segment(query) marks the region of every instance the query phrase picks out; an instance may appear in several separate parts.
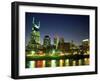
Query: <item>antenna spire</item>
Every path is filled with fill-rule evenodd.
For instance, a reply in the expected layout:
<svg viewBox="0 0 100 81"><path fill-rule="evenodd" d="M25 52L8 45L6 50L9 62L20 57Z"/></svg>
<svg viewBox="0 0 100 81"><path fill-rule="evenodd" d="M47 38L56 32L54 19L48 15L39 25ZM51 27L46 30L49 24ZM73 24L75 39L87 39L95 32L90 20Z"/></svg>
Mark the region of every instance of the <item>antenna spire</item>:
<svg viewBox="0 0 100 81"><path fill-rule="evenodd" d="M34 22L35 18L33 16L33 20L32 22L34 25Z"/></svg>
<svg viewBox="0 0 100 81"><path fill-rule="evenodd" d="M39 20L39 25L38 25L40 28L40 22Z"/></svg>

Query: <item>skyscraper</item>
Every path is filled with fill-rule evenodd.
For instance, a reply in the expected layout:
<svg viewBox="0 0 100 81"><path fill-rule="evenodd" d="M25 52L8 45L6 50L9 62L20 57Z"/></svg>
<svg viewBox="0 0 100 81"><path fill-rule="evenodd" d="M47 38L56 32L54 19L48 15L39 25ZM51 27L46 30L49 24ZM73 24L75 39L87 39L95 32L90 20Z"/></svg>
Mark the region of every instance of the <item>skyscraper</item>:
<svg viewBox="0 0 100 81"><path fill-rule="evenodd" d="M35 39L35 42L40 44L40 30L39 32L40 25L40 21L35 21L34 17L33 19L33 23L31 24L33 24L32 29L32 37L34 41Z"/></svg>
<svg viewBox="0 0 100 81"><path fill-rule="evenodd" d="M84 39L82 42L82 47L84 48L82 48L86 54L89 54L89 39Z"/></svg>
<svg viewBox="0 0 100 81"><path fill-rule="evenodd" d="M65 43L64 42L64 38L62 37L60 37L59 42L61 44Z"/></svg>
<svg viewBox="0 0 100 81"><path fill-rule="evenodd" d="M39 48L40 44L40 30L39 32L40 25L40 21L39 21L33 17L32 25L32 29L31 36L30 40L27 46L27 49L32 50L37 50L35 49Z"/></svg>
<svg viewBox="0 0 100 81"><path fill-rule="evenodd" d="M64 48L64 38L62 36L59 40L58 49L63 52Z"/></svg>
<svg viewBox="0 0 100 81"><path fill-rule="evenodd" d="M57 50L59 42L59 37L57 36L55 36L54 39L54 45Z"/></svg>
<svg viewBox="0 0 100 81"><path fill-rule="evenodd" d="M45 47L49 47L51 44L51 40L49 36L47 34L44 38L43 45Z"/></svg>

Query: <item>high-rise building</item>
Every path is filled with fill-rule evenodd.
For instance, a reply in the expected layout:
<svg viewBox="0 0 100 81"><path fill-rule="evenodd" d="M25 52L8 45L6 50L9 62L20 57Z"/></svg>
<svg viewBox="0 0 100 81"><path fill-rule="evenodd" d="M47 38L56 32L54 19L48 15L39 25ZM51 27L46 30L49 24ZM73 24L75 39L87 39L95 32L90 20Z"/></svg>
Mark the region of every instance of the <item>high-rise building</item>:
<svg viewBox="0 0 100 81"><path fill-rule="evenodd" d="M34 50L35 48L35 51L38 47L39 49L40 43L40 30L39 32L40 25L40 21L39 21L33 17L32 26L32 30L30 40L27 46L27 49Z"/></svg>
<svg viewBox="0 0 100 81"><path fill-rule="evenodd" d="M82 48L85 53L88 54L89 54L89 47L90 43L89 45L89 39L84 39L82 42L82 47L84 48Z"/></svg>
<svg viewBox="0 0 100 81"><path fill-rule="evenodd" d="M59 37L57 36L55 36L54 39L54 45L57 50L59 42Z"/></svg>
<svg viewBox="0 0 100 81"><path fill-rule="evenodd" d="M35 42L40 44L40 30L39 32L40 25L40 21L35 21L34 17L33 19L33 23L31 24L33 24L32 29L32 34L31 34L33 39Z"/></svg>
<svg viewBox="0 0 100 81"><path fill-rule="evenodd" d="M51 46L51 40L49 36L47 34L44 38L43 45L44 47L48 47Z"/></svg>
<svg viewBox="0 0 100 81"><path fill-rule="evenodd" d="M82 40L82 45L85 45L83 46L88 45L89 45L89 39L86 39Z"/></svg>
<svg viewBox="0 0 100 81"><path fill-rule="evenodd" d="M64 38L62 36L59 40L60 45L61 44L64 43Z"/></svg>
<svg viewBox="0 0 100 81"><path fill-rule="evenodd" d="M64 53L69 53L70 51L70 43L69 42L65 42L61 44L59 44L58 49Z"/></svg>
<svg viewBox="0 0 100 81"><path fill-rule="evenodd" d="M62 36L59 40L58 49L62 51L64 50L64 38Z"/></svg>

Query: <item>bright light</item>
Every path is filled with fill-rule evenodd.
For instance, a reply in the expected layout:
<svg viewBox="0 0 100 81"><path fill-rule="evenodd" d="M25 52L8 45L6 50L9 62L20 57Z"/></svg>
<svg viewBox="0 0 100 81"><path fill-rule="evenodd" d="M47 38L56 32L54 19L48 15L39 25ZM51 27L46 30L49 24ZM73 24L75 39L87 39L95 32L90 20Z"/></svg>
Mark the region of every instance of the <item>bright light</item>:
<svg viewBox="0 0 100 81"><path fill-rule="evenodd" d="M35 54L35 51L31 51L31 54Z"/></svg>
<svg viewBox="0 0 100 81"><path fill-rule="evenodd" d="M60 67L62 67L64 62L65 61L61 59L60 62Z"/></svg>
<svg viewBox="0 0 100 81"><path fill-rule="evenodd" d="M30 61L29 64L30 69L31 68L35 68L35 61Z"/></svg>
<svg viewBox="0 0 100 81"><path fill-rule="evenodd" d="M66 59L65 61L65 65L68 66L69 66L69 59Z"/></svg>
<svg viewBox="0 0 100 81"><path fill-rule="evenodd" d="M52 53L55 54L55 50L53 50Z"/></svg>
<svg viewBox="0 0 100 81"><path fill-rule="evenodd" d="M56 67L56 60L51 60L51 67Z"/></svg>
<svg viewBox="0 0 100 81"><path fill-rule="evenodd" d="M62 56L65 54L63 53L59 54Z"/></svg>
<svg viewBox="0 0 100 81"><path fill-rule="evenodd" d="M45 67L46 63L45 62L47 61L43 60L43 67Z"/></svg>
<svg viewBox="0 0 100 81"><path fill-rule="evenodd" d="M88 39L84 39L83 42L88 41L90 40Z"/></svg>

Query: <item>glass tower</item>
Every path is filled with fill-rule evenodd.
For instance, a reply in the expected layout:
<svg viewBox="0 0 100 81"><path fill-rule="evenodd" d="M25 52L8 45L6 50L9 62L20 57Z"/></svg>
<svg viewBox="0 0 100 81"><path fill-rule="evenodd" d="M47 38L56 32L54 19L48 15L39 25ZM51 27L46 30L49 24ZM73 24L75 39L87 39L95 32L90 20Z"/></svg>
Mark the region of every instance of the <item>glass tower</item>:
<svg viewBox="0 0 100 81"><path fill-rule="evenodd" d="M51 44L51 40L49 36L47 34L44 38L43 46L45 47L49 47Z"/></svg>
<svg viewBox="0 0 100 81"><path fill-rule="evenodd" d="M28 49L36 51L39 47L40 45L40 30L39 32L40 25L40 21L39 21L33 17L32 25L32 29L31 36L30 40L27 46L28 48Z"/></svg>

